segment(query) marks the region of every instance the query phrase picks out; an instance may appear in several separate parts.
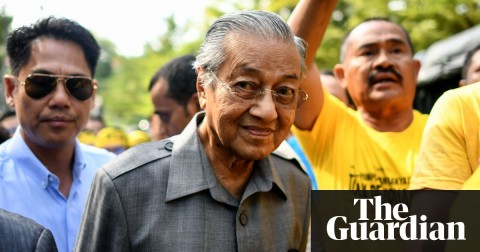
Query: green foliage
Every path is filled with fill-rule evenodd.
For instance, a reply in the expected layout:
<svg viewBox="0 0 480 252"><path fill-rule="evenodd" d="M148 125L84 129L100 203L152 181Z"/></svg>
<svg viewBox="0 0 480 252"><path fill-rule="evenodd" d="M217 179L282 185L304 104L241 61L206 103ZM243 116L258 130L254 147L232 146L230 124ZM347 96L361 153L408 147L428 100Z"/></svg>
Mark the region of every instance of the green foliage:
<svg viewBox="0 0 480 252"><path fill-rule="evenodd" d="M108 125L133 125L142 119L148 118L152 111L152 107L148 91L148 85L151 77L156 71L159 66L166 62L166 59L151 54L144 57L134 58L116 57L112 59L113 71L112 76L98 85L106 87L100 89L99 94L104 98L104 116Z"/></svg>
<svg viewBox="0 0 480 252"><path fill-rule="evenodd" d="M155 72L164 64L175 57L189 53L195 54L204 38L206 32L211 23L225 13L241 9L259 9L272 11L280 14L286 21L299 0L210 0L210 6L204 10L204 18L200 21L192 21L180 26L172 16L167 17L163 25L167 26L167 31L159 37L156 44L146 44L143 57L125 57L117 54L113 43L102 39L98 39L103 51L96 72L96 77L99 82L98 94L104 98L104 116L108 125L119 125L124 126L137 124L139 120L148 118L153 111L148 90L149 81ZM320 68L332 69L339 60L339 49L345 33L366 18L376 16L388 17L392 20L401 24L409 32L417 51L424 50L433 43L446 38L480 23L480 0L339 0L321 46L317 52L316 62ZM0 67L5 56L5 41L13 17L6 16L4 10L0 10L0 26L2 30L0 37Z"/></svg>
<svg viewBox="0 0 480 252"><path fill-rule="evenodd" d="M6 15L3 7L0 11L0 76L2 76L6 73L8 72L7 66L4 64L6 56L6 39L10 30L10 25L12 21L12 17ZM3 96L2 94L2 98L0 100L0 113L2 113L8 109L8 107L4 100ZM4 92L4 88L3 83L0 88L0 93L3 94Z"/></svg>
<svg viewBox="0 0 480 252"><path fill-rule="evenodd" d="M166 18L167 31L159 37L158 46L146 45L144 57L128 58L116 56L114 51L106 50L112 57L106 60L112 65L110 70L105 66L98 74L103 76L111 71L111 76L106 79L100 89L105 101L105 118L112 124L118 124L129 125L137 123L140 119L148 118L153 110L147 89L150 78L163 64L177 56L188 53L196 53L204 37L205 33L212 22L225 13L241 9L261 9L277 12L286 20L293 10L298 0L233 0L229 1L213 0L211 5L204 10L204 20L196 23L188 23L183 27L178 25L172 16ZM470 0L371 0L367 2L363 0L340 0L331 21L321 46L317 52L316 62L320 68L331 69L339 62L339 49L345 33L366 18L376 16L387 17L403 25L410 34L417 51L423 50L433 43L480 23L480 9L477 4ZM186 40L185 35L188 31L191 36L193 30L197 32L193 34L193 39Z"/></svg>
<svg viewBox="0 0 480 252"><path fill-rule="evenodd" d="M366 18L375 17L386 17L402 25L409 33L417 51L425 50L433 43L446 38L480 23L480 2L476 2L469 0L392 0L388 1L382 0L370 0L368 3L362 0L345 0L339 2L331 20L329 27L326 32L325 37L320 48L317 52L317 57L316 62L320 68L332 68L339 60L339 48L345 34L349 30Z"/></svg>
<svg viewBox="0 0 480 252"><path fill-rule="evenodd" d="M178 56L189 53L195 53L201 41L200 39L180 43L182 36L190 24L185 27L178 27L172 15L165 20L168 28L166 32L159 37L157 45L146 44L144 48L144 56L128 58L116 54L114 47L102 41L101 42L105 57L101 58L109 63L103 65L99 63L98 72L97 76L105 73L110 72L109 76L103 79L103 83L100 83L99 94L103 97L104 103L103 107L104 117L108 125L125 126L137 125L140 120L149 118L153 112L153 108L148 89L149 83L151 78L163 64ZM99 70L102 66L103 72ZM103 46L107 44L107 49Z"/></svg>
<svg viewBox="0 0 480 252"><path fill-rule="evenodd" d="M6 49L5 46L7 37L9 32L10 32L10 26L12 21L12 17L6 15L5 10L3 7L0 11L0 62L0 73L4 73L1 71L5 71L5 67L2 62L5 62L6 53Z"/></svg>

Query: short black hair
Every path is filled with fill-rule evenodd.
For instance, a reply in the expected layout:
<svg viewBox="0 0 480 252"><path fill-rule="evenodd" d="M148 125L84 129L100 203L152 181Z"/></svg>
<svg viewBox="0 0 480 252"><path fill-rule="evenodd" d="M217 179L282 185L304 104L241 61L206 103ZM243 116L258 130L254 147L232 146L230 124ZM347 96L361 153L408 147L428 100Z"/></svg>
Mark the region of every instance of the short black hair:
<svg viewBox="0 0 480 252"><path fill-rule="evenodd" d="M320 74L323 75L334 76L335 78L334 72L332 70L328 69L322 69L321 71L320 69Z"/></svg>
<svg viewBox="0 0 480 252"><path fill-rule="evenodd" d="M0 144L4 142L9 139L10 139L10 135L7 129L2 126L0 126Z"/></svg>
<svg viewBox="0 0 480 252"><path fill-rule="evenodd" d="M101 122L104 126L105 124L105 123L104 119L102 115L90 115L89 119L93 121L96 121Z"/></svg>
<svg viewBox="0 0 480 252"><path fill-rule="evenodd" d="M39 20L30 26L23 26L16 29L10 34L7 40L7 55L10 61L11 70L13 75L18 75L22 67L28 63L31 53L32 42L37 39L42 37L51 38L59 40L69 41L79 45L82 49L93 78L100 53L100 48L97 42L91 33L85 28L76 22L72 20L64 18L58 18L52 16Z"/></svg>
<svg viewBox="0 0 480 252"><path fill-rule="evenodd" d="M161 79L165 79L168 83L169 87L168 86L167 96L172 98L176 101L182 106L186 106L192 94L196 93L196 85L197 75L195 69L193 68L193 64L195 61L195 55L184 55L174 59L170 61L159 69L152 78L150 82L148 90L150 91L157 82Z"/></svg>
<svg viewBox="0 0 480 252"><path fill-rule="evenodd" d="M401 25L392 21L389 19L385 17L370 17L372 18L367 18L365 19L360 23L348 31L343 39L340 50L340 61L343 62L346 53L345 44L349 37L352 31L358 27L359 26L365 23L375 21L382 21L390 23L396 25L401 28L407 40L407 42L412 52L412 57L415 53L415 49L410 36L407 30Z"/></svg>
<svg viewBox="0 0 480 252"><path fill-rule="evenodd" d="M463 66L462 71L462 79L466 80L467 79L467 75L468 69L472 63L472 60L473 56L476 52L480 50L480 44L478 45L467 53L466 56Z"/></svg>

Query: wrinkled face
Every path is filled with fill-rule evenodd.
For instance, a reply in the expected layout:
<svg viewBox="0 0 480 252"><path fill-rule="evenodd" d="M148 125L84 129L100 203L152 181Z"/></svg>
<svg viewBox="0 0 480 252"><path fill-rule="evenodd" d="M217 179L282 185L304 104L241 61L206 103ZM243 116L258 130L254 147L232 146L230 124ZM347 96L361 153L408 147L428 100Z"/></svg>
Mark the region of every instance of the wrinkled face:
<svg viewBox="0 0 480 252"><path fill-rule="evenodd" d="M294 119L295 109L287 109L275 102L272 93L267 90L262 96L250 100L242 98L232 92L226 85L230 87L236 86L247 89L258 88L277 90L283 87L293 88L296 92L299 87L299 78L301 71L301 59L294 44L286 44L280 41L272 40L263 40L252 35L238 34L228 34L227 41L227 51L228 57L217 72L218 79L207 83L203 86L199 84L208 72L204 69L198 69L200 78L196 85L200 95L199 99L201 107L206 110L206 120L200 127L199 132L201 138L206 135L210 144L208 148L245 160L257 160L267 156L276 149L287 136ZM207 132L204 136L201 132Z"/></svg>
<svg viewBox="0 0 480 252"><path fill-rule="evenodd" d="M345 56L342 64L336 66L335 71L337 77L348 90L353 100L359 109L376 109L380 106L388 104L392 104L401 109L407 109L412 107L415 91L417 76L420 66L419 61L413 59L413 55L412 50L409 45L405 34L399 26L389 22L378 20L364 23L353 30L345 43Z"/></svg>
<svg viewBox="0 0 480 252"><path fill-rule="evenodd" d="M174 99L168 96L167 97L168 89L168 84L166 80L161 77L153 86L150 92L151 98L155 111L153 116L158 118L156 127L158 136L154 138L162 139L181 133L195 113L198 112L198 102L195 94L186 106L183 106Z"/></svg>
<svg viewBox="0 0 480 252"><path fill-rule="evenodd" d="M466 85L475 83L476 82L480 81L480 50L475 52L471 59L471 63L467 70L467 77L465 83Z"/></svg>
<svg viewBox="0 0 480 252"><path fill-rule="evenodd" d="M27 64L21 69L17 81L13 78L5 77L5 82L6 88L5 92L7 103L15 108L18 120L22 128L21 133L27 144L31 147L54 149L61 148L74 143L77 135L85 125L89 117L90 109L94 106L93 101L95 94L90 98L81 102L70 95L64 87L64 80L58 80L56 87L53 91L44 97L37 99L30 98L25 92L25 87L20 83L26 80L28 74L37 73L61 75L76 75L91 78L91 71L90 71L81 47L71 42L61 41L49 38L40 38L33 42L31 56Z"/></svg>

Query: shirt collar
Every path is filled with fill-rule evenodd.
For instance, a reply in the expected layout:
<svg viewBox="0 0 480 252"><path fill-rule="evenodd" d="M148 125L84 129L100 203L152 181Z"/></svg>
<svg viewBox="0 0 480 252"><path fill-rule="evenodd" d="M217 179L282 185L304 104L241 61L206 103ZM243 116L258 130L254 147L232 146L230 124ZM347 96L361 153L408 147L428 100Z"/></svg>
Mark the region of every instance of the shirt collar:
<svg viewBox="0 0 480 252"><path fill-rule="evenodd" d="M17 166L24 170L24 172L28 174L44 188L46 188L48 184L53 182L58 183L59 183L57 176L50 172L41 162L35 155L28 146L24 140L20 132L20 126L14 134L9 142L6 148L7 155L13 159ZM80 148L78 140L76 140L75 144L74 153L73 176L79 179L82 171L86 166L81 149ZM55 179L51 179L56 177L56 182Z"/></svg>
<svg viewBox="0 0 480 252"><path fill-rule="evenodd" d="M198 112L192 119L181 134L173 138L174 144L172 151L171 164L169 174L166 198L166 202L205 190L209 189L212 197L216 200L234 206L238 206L238 200L229 194L226 189L221 186L217 179L209 162L198 135L197 130L198 125L204 120L205 112ZM277 192L286 200L285 188L275 167L269 157L255 162L254 170L245 190L242 200L257 192L266 192L272 190Z"/></svg>

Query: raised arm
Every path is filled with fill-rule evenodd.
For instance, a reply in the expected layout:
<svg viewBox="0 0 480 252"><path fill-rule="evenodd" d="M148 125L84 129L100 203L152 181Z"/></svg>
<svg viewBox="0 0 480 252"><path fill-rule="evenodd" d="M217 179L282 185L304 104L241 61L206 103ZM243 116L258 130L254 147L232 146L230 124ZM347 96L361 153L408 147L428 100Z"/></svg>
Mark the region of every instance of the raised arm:
<svg viewBox="0 0 480 252"><path fill-rule="evenodd" d="M320 45L330 20L331 15L337 3L337 0L300 0L290 17L288 23L295 34L305 40L308 44L306 62L307 75L300 86L309 94L309 99L301 108L297 110L296 117L294 123L299 129L306 130L312 129L315 121L323 106L324 96L321 86L319 71L314 62L315 58L316 52Z"/></svg>

